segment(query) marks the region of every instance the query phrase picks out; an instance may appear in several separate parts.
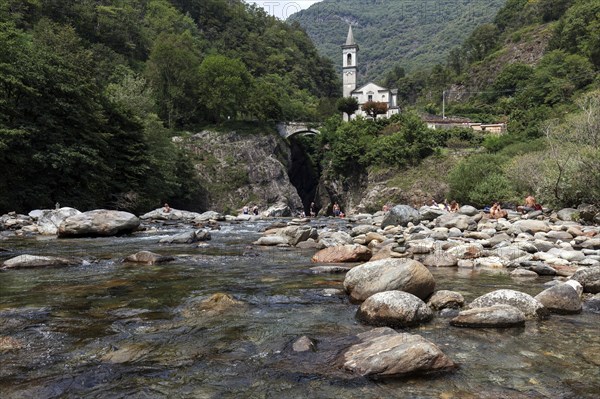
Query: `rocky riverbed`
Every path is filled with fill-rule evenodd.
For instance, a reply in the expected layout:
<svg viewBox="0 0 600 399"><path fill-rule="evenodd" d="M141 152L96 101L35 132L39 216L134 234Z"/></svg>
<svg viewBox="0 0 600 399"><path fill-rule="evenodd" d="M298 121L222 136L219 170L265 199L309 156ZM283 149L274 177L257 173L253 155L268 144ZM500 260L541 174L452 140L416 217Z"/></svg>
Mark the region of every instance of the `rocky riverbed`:
<svg viewBox="0 0 600 399"><path fill-rule="evenodd" d="M175 210L166 214L160 210L139 217L139 227L115 231L116 238L94 233L88 238L57 239L40 233L45 230L33 216L3 215L3 241L0 310L0 359L6 366L0 375L0 386L11 398L31 394L39 397L113 395L169 396L184 390L195 395L213 396L253 394L263 396L276 392L287 397L300 397L309 389L317 398L360 393L362 397L389 397L394 392L421 397L499 397L592 397L599 387L597 355L600 351L600 230L597 225L574 222L567 212L530 215L510 214L507 219L494 220L470 206L453 215L431 208L395 207L387 213L355 215L347 219L274 219L270 217L226 216L215 213L197 214ZM131 218L114 216L129 227ZM78 218L89 225L94 217Z"/></svg>

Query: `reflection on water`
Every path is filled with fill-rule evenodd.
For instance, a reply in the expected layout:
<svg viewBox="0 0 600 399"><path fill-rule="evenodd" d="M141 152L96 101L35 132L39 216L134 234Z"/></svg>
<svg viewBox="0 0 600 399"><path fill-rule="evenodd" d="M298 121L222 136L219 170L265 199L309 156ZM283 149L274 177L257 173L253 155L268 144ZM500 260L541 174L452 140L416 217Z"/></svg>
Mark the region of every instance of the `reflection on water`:
<svg viewBox="0 0 600 399"><path fill-rule="evenodd" d="M499 398L595 398L600 390L600 315L589 313L572 316L554 316L542 322L529 322L524 328L506 330L449 328L447 319L438 317L428 324L408 331L422 335L439 345L461 368L453 374L388 381L372 381L347 374L334 366L338 353L354 341L353 335L368 329L355 321L356 305L350 304L345 296L329 289L342 287L343 275L317 275L309 273L311 250L251 247L266 223L224 224L220 231L214 231L208 246L196 248L190 245L158 246L158 238L181 231L175 229L130 237L67 240L45 239L9 239L1 245L10 250L1 260L24 253L81 257L87 261L79 267L59 269L15 270L0 273L0 390L4 398L96 397L293 398L383 398ZM432 270L439 288L460 291L467 301L498 288L511 288L537 295L546 279L515 281L502 271L479 271L441 268ZM175 262L150 266L121 263L122 258L143 249L178 257ZM216 292L224 292L245 303L216 312L197 310L198 303ZM293 353L290 345L303 334L317 341L317 352ZM8 337L21 345L11 347Z"/></svg>

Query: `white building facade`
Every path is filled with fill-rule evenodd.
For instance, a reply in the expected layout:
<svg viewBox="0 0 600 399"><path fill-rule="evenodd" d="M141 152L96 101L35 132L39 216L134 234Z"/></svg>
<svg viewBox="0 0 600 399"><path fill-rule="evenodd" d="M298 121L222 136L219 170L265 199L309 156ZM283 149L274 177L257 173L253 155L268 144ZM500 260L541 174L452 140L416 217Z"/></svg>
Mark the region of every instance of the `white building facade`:
<svg viewBox="0 0 600 399"><path fill-rule="evenodd" d="M380 116L389 117L400 112L397 103L397 90L392 90L380 86L372 82L370 82L357 88L357 81L358 65L357 54L359 50L359 46L355 42L351 25L349 29L346 42L342 47L343 61L342 59L343 73L343 97L354 97L358 102L359 108L351 118L355 118L358 114L367 118L369 116L362 110L362 106L368 101L381 102L387 104L388 109L386 114ZM344 120L348 120L348 115L344 113Z"/></svg>

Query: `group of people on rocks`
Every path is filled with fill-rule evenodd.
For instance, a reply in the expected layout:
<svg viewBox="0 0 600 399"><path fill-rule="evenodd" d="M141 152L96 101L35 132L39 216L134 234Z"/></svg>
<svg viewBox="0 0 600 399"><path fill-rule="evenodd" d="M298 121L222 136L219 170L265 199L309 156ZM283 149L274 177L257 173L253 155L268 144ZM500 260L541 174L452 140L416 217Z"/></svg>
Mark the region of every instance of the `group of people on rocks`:
<svg viewBox="0 0 600 399"><path fill-rule="evenodd" d="M242 208L242 213L245 215L249 215L251 211L251 213L255 216L259 214L259 209L257 205L254 205L250 210L250 207L246 205Z"/></svg>
<svg viewBox="0 0 600 399"><path fill-rule="evenodd" d="M525 198L525 204L516 208L521 214L526 214L530 212L543 210L542 206L536 202L535 197L529 194ZM495 219L505 218L508 214L507 210L503 209L500 202L496 201L490 207L486 207L484 210L489 213L489 217ZM453 200L449 204L446 198L440 205L432 198L429 205L433 207L437 207L448 212L455 213L459 211L460 207L457 201ZM345 215L338 203L334 202L332 206L332 212L334 217L344 218ZM251 209L246 204L242 209L242 213L247 216L248 214L259 215L259 208L255 204ZM316 217L317 213L317 208L315 202L311 202L309 209L309 213L310 217ZM161 210L165 213L170 213L172 209L166 202ZM383 205L382 210L387 213L391 207L387 203ZM300 216L306 217L305 211L301 211Z"/></svg>

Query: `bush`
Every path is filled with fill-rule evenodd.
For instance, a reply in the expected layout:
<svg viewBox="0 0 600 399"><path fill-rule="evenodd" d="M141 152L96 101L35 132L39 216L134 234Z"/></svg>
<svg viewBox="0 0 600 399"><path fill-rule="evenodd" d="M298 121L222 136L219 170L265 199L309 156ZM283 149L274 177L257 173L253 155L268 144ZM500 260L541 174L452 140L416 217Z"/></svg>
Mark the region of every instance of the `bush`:
<svg viewBox="0 0 600 399"><path fill-rule="evenodd" d="M503 169L507 160L505 157L493 154L478 154L470 157L459 163L449 174L450 196L460 202L469 203L476 205L483 205L494 199L508 200L516 195L504 173Z"/></svg>

